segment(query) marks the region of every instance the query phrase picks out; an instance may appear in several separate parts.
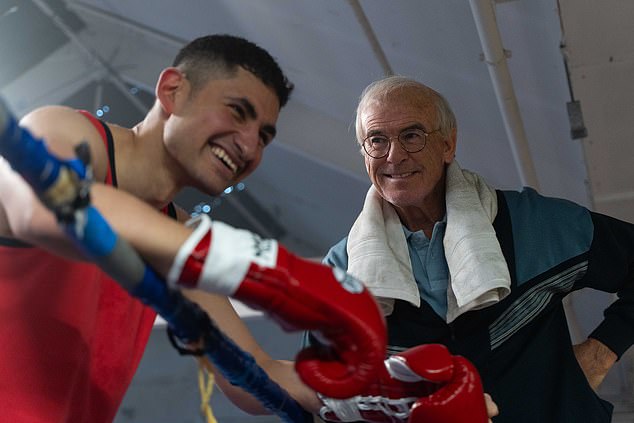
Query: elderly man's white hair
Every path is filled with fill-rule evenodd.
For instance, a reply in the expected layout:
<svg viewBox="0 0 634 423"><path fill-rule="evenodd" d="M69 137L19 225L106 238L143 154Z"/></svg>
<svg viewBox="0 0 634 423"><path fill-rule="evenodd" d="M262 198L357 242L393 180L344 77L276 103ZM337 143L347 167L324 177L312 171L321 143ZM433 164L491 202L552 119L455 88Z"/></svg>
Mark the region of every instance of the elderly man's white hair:
<svg viewBox="0 0 634 423"><path fill-rule="evenodd" d="M361 118L362 112L370 103L386 101L390 97L400 91L420 96L421 100L427 101L431 100L436 108L439 127L441 133L445 136L449 136L452 130L457 127L456 118L448 102L441 94L429 87L413 79L402 76L390 76L372 83L365 88L361 95L357 109L355 127L357 140L361 145L365 137L363 125ZM433 128L427 128L429 131Z"/></svg>

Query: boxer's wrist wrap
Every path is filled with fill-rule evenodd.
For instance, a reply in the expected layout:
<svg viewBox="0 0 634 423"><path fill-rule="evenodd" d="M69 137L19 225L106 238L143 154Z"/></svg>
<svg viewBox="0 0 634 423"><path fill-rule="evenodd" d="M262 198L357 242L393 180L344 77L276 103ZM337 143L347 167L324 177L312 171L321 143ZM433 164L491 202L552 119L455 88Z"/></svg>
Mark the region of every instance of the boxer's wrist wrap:
<svg viewBox="0 0 634 423"><path fill-rule="evenodd" d="M170 286L179 286L187 288L196 288L211 292L230 296L234 294L245 277L250 266L254 263L261 266L271 268L276 266L278 247L277 241L270 239L264 239L255 234L245 230L236 229L222 222L212 222L208 216L203 214L187 222L187 226L195 228L193 232L179 250L167 278Z"/></svg>

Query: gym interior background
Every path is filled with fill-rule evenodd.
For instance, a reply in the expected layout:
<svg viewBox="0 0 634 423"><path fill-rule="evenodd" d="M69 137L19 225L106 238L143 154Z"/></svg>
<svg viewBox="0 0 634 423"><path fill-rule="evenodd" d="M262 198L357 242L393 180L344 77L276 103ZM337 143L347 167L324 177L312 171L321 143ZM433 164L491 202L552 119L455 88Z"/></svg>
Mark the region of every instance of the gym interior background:
<svg viewBox="0 0 634 423"><path fill-rule="evenodd" d="M214 218L273 237L304 256L319 257L346 233L360 209L369 184L353 133L353 115L359 93L369 82L389 73L416 77L447 96L458 117L458 159L463 167L480 172L492 185L509 190L531 185L545 194L569 199L605 213L634 223L634 179L632 125L634 118L634 2L623 0L598 2L587 0L397 0L347 0L320 2L309 0L133 0L0 0L0 93L18 116L43 104L61 104L86 109L111 122L130 126L139 120L153 101L153 82L184 42L206 33L227 33L244 36L271 51L297 88L281 116L276 141L268 148L259 171L218 198L208 198L190 189L178 201L193 213L210 212ZM158 322L137 375L115 422L200 422L195 362L177 355L167 343L164 326ZM633 360L627 354L609 374L600 392L616 405L615 422L634 422ZM610 295L581 291L566 303L573 339L584 338L601 317L600 310L613 299ZM241 313L265 348L276 358L291 358L300 341L296 334L285 334L259 314L241 307ZM277 419L247 416L231 405L217 391L211 402L220 422L269 422Z"/></svg>

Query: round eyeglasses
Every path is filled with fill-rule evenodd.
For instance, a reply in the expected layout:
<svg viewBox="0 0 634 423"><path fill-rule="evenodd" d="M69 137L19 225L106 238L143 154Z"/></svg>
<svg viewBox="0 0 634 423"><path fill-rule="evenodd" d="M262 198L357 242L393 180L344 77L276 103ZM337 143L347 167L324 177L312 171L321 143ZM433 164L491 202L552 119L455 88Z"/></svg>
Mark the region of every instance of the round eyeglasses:
<svg viewBox="0 0 634 423"><path fill-rule="evenodd" d="M392 138L397 138L403 149L409 153L417 153L425 148L428 136L441 130L439 128L428 133L421 129L414 128L404 130L395 137L389 137L379 134L367 136L363 141L363 147L366 153L371 157L377 159L387 156L389 152Z"/></svg>

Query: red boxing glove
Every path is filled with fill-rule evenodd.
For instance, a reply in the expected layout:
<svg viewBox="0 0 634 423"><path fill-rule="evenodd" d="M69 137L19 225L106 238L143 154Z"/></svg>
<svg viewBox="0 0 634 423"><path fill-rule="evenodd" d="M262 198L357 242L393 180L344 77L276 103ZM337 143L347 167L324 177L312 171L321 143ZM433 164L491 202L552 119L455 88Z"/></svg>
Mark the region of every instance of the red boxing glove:
<svg viewBox="0 0 634 423"><path fill-rule="evenodd" d="M480 379L476 369L469 361L460 356L452 356L444 346L437 344L428 344L412 348L401 353L396 354L385 360L385 365L378 377L362 395L343 400L320 397L325 404L320 411L321 418L328 421L345 422L362 421L380 423L487 423L488 419L484 395Z"/></svg>
<svg viewBox="0 0 634 423"><path fill-rule="evenodd" d="M171 286L200 289L233 297L254 308L264 311L287 331L306 330L317 332L328 348L308 348L300 352L296 361L296 369L301 379L314 390L334 398L347 398L358 394L371 382L382 367L386 349L386 329L384 319L373 297L362 283L340 270L300 258L290 253L274 240L262 238L246 230L239 230L220 222L211 222L208 216L204 215L187 223L197 228L181 247L166 279Z"/></svg>

